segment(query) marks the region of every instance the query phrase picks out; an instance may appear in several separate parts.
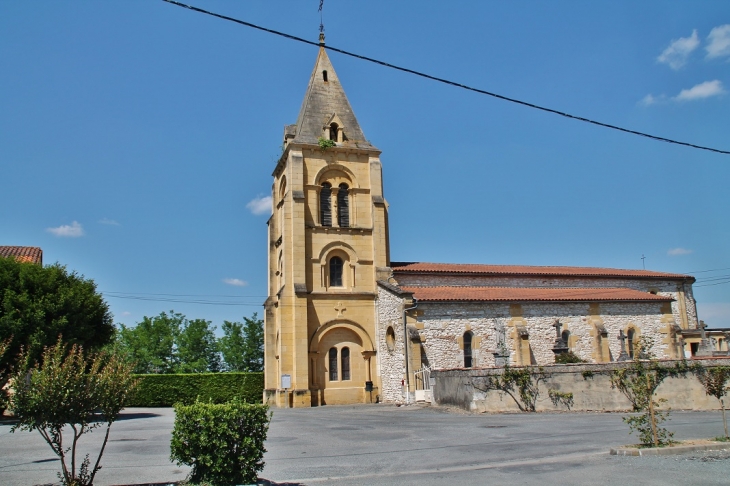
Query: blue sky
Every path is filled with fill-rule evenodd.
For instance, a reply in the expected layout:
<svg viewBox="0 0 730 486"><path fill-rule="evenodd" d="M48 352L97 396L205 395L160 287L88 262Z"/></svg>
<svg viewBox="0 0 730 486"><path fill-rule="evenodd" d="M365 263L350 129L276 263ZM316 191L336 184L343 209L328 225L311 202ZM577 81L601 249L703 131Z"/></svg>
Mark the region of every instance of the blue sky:
<svg viewBox="0 0 730 486"><path fill-rule="evenodd" d="M116 321L130 324L169 308L219 324L261 311L266 291L266 214L254 214L257 200L268 195L285 125L295 121L317 53L315 48L157 1L0 2L0 244L42 246L45 264L58 261L96 281L108 299ZM642 268L642 253L648 269L695 274L700 317L713 327L730 326L730 282L711 279L730 275L730 157L658 142L572 121L331 53L332 60L367 138L382 151L386 197L390 205L392 260ZM457 2L401 1L324 2L327 44L508 96L660 136L730 150L730 6L727 1ZM316 41L320 21L316 1L189 1L196 6Z"/></svg>

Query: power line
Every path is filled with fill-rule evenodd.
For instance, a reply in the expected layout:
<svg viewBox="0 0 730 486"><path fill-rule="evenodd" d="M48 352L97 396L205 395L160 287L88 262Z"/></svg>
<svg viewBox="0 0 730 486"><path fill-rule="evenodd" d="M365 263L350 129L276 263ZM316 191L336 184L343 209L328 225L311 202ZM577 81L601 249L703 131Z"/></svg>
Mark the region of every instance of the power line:
<svg viewBox="0 0 730 486"><path fill-rule="evenodd" d="M531 108L565 117L571 119L659 141L722 154L730 155L730 151L722 150L675 140L617 126L582 117L502 95L463 84L375 59L330 46L322 45L325 49L390 68L442 83ZM203 9L172 0L161 0L167 3L249 27L299 42L319 47L320 43L311 41L289 34L260 26L246 21L208 11Z"/></svg>
<svg viewBox="0 0 730 486"><path fill-rule="evenodd" d="M207 297L230 298L266 298L266 295L236 295L214 294L181 294L159 293L130 292L106 291L99 291L104 294L126 295L143 296L159 296L182 297Z"/></svg>
<svg viewBox="0 0 730 486"><path fill-rule="evenodd" d="M698 271L683 272L689 274L705 273L710 272L721 271L726 270L730 270L730 267L727 268L713 269Z"/></svg>

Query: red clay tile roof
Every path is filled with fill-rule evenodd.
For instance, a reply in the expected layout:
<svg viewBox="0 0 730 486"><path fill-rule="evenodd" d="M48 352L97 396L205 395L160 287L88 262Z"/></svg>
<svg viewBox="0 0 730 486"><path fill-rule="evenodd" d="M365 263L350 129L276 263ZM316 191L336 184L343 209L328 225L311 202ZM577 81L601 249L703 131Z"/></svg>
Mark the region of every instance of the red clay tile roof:
<svg viewBox="0 0 730 486"><path fill-rule="evenodd" d="M689 275L668 273L645 270L638 270L603 268L583 267L545 266L505 265L457 264L414 262L391 262L391 267L395 273L447 273L500 276L507 275L538 276L602 277L613 278L629 277L640 278L690 279L694 282L694 277Z"/></svg>
<svg viewBox="0 0 730 486"><path fill-rule="evenodd" d="M6 258L11 257L15 258L18 262L25 262L42 264L42 249L38 247L10 246L0 246L0 257Z"/></svg>
<svg viewBox="0 0 730 486"><path fill-rule="evenodd" d="M646 292L623 288L527 288L505 287L456 287L452 286L438 287L406 287L400 286L401 290L414 294L415 298L422 302L435 301L473 301L477 302L500 301L518 302L523 301L539 301L574 302L599 301L614 302L618 301L641 302L663 302L672 301L672 297L656 295Z"/></svg>

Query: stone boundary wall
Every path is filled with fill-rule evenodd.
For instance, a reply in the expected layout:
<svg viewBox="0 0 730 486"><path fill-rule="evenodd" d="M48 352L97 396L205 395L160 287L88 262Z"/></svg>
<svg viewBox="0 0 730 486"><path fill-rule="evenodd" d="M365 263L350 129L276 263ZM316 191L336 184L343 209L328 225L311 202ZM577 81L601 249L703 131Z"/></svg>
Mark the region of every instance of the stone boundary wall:
<svg viewBox="0 0 730 486"><path fill-rule="evenodd" d="M574 404L571 410L578 411L622 412L631 410L631 402L617 390L611 388L609 376L604 374L631 364L614 362L603 364L576 364L543 366L543 370L554 375L548 382L548 386L562 392L572 392L574 396ZM510 396L498 391L483 392L474 388L472 383L487 376L501 373L503 368L487 368L483 369L464 369L434 370L430 376L436 380L432 389L434 405L455 406L468 411L479 412L505 412L520 411ZM720 403L716 398L706 395L704 388L692 373L688 373L686 378L668 378L662 383L657 391L657 398L664 398L668 401L660 405L662 409L670 408L676 410L720 410ZM547 386L541 386L539 399L536 407L536 411L566 411L565 407L553 405L548 396ZM687 363L700 362L706 367L721 366L730 366L730 358L692 360ZM671 366L681 361L669 360L661 360L662 365Z"/></svg>

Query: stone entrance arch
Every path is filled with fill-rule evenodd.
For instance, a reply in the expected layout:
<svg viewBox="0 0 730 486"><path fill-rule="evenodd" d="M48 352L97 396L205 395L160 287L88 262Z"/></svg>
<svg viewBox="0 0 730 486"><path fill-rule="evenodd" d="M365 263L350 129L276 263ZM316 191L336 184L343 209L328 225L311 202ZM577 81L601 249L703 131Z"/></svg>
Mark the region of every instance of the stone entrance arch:
<svg viewBox="0 0 730 486"><path fill-rule="evenodd" d="M363 403L369 401L369 394L365 393L365 383L372 380L371 358L375 353L371 337L359 324L346 320L335 320L327 323L319 327L310 340L309 350L310 364L310 388L312 392L312 405Z"/></svg>

